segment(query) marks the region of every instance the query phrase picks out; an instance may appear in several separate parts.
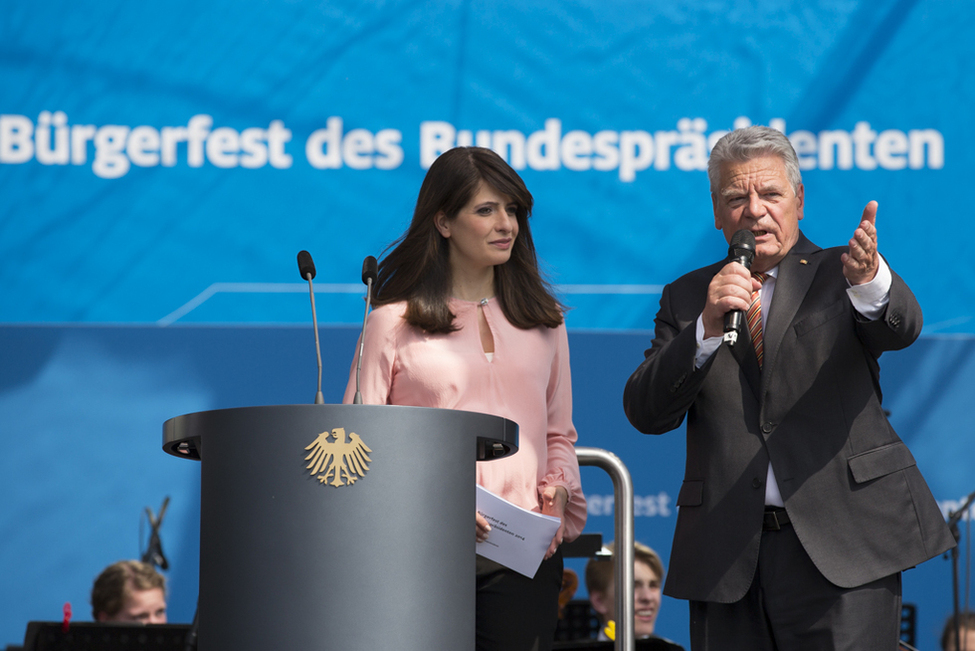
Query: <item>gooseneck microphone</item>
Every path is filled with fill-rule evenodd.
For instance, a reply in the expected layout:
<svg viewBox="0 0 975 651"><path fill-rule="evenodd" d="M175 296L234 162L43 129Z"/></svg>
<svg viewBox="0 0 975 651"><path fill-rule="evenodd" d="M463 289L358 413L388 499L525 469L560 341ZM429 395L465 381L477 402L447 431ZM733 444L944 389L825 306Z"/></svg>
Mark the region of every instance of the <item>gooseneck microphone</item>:
<svg viewBox="0 0 975 651"><path fill-rule="evenodd" d="M728 262L740 262L746 269L750 269L755 255L755 237L751 231L743 229L734 233L729 246ZM743 315L742 310L731 310L724 315L724 334L723 339L732 347L736 343L741 326Z"/></svg>
<svg viewBox="0 0 975 651"><path fill-rule="evenodd" d="M298 265L301 277L307 281L309 286L315 341L317 360L318 377L317 384L317 392L315 397L314 404L324 404L324 398L321 390L322 374L322 365L314 293L312 280L316 274L316 270L311 256L308 251L303 250L298 253L297 258Z"/></svg>
<svg viewBox="0 0 975 651"><path fill-rule="evenodd" d="M362 404L362 398L360 390L360 377L366 325L371 303L373 285L378 276L378 264L376 258L372 256L367 256L364 260L362 270L362 282L367 285L366 296L366 303L363 321L362 330L360 334L360 346L357 354L356 377L356 389L353 404Z"/></svg>

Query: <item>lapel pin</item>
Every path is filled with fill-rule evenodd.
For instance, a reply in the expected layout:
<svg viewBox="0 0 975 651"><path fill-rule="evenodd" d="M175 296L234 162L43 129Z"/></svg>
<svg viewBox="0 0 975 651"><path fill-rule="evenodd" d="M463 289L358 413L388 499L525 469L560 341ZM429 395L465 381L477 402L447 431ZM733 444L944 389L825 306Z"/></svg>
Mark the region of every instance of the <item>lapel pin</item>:
<svg viewBox="0 0 975 651"><path fill-rule="evenodd" d="M799 260L800 264L807 265L808 263L809 262L805 259L801 259Z"/></svg>

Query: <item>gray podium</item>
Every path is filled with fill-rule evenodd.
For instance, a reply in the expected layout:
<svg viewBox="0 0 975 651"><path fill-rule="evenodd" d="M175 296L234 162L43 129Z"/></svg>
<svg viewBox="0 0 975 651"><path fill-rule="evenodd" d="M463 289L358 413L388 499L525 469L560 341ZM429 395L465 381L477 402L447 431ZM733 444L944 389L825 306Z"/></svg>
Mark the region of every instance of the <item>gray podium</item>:
<svg viewBox="0 0 975 651"><path fill-rule="evenodd" d="M360 405L290 405L219 410L187 414L165 421L163 450L175 456L201 460L201 534L198 644L201 651L350 650L461 650L474 648L475 559L473 526L475 503L475 461L507 456L517 450L517 424L507 419L478 413L411 407Z"/></svg>

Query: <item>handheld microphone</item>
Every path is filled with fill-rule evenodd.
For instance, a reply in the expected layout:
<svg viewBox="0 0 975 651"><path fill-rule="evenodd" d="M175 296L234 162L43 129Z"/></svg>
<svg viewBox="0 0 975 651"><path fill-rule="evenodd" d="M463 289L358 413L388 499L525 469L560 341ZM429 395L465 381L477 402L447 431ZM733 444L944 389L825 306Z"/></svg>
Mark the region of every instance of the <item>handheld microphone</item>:
<svg viewBox="0 0 975 651"><path fill-rule="evenodd" d="M376 258L372 256L367 256L364 260L362 270L362 280L367 287L366 294L366 303L361 334L360 335L360 346L357 355L356 378L356 389L353 404L362 404L362 398L360 390L360 378L362 358L366 325L371 303L373 285L378 276L378 264Z"/></svg>
<svg viewBox="0 0 975 651"><path fill-rule="evenodd" d="M298 253L297 258L298 265L301 277L309 282L309 288L314 330L318 372L317 391L315 398L314 404L324 404L324 398L321 390L322 372L322 366L317 318L313 286L312 280L316 274L316 270L311 256L309 252L303 250Z"/></svg>
<svg viewBox="0 0 975 651"><path fill-rule="evenodd" d="M734 233L729 246L728 262L740 262L746 269L750 269L755 255L755 237L751 231L743 229ZM724 315L724 334L723 339L732 347L736 343L743 316L742 310L731 310Z"/></svg>

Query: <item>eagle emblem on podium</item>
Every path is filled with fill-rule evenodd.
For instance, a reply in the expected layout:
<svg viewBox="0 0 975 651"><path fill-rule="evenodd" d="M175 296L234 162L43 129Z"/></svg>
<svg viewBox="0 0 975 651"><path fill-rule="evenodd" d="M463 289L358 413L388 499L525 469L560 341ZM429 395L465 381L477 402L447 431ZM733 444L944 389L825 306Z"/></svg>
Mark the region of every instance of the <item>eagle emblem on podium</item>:
<svg viewBox="0 0 975 651"><path fill-rule="evenodd" d="M313 442L304 449L311 451L304 459L310 463L306 466L312 476L316 475L321 484L329 484L336 487L351 485L364 476L369 469L367 464L372 462L368 454L373 452L362 440L358 434L352 432L347 436L344 428L333 428L330 432L326 431L319 434Z"/></svg>

